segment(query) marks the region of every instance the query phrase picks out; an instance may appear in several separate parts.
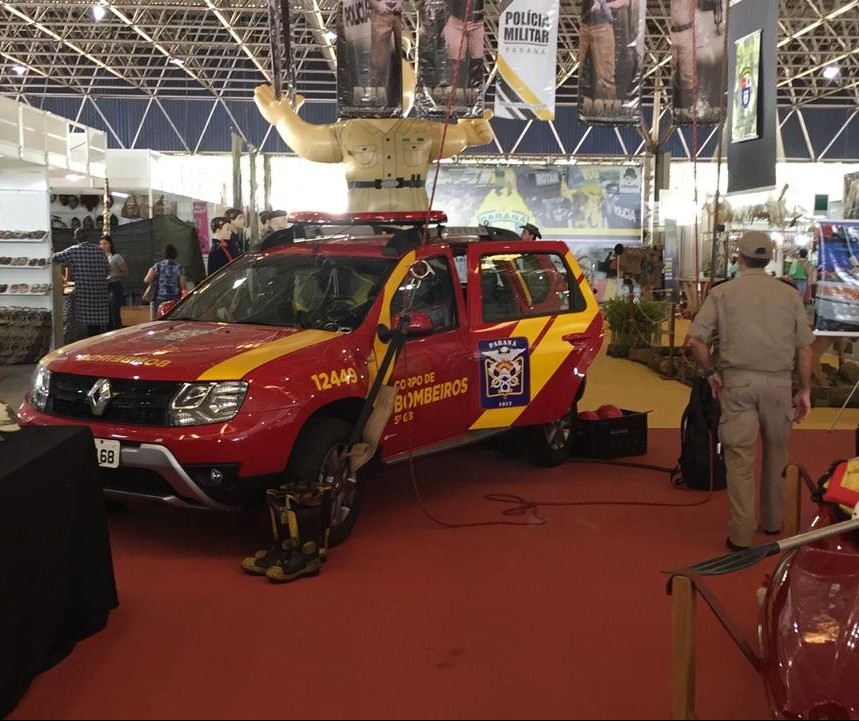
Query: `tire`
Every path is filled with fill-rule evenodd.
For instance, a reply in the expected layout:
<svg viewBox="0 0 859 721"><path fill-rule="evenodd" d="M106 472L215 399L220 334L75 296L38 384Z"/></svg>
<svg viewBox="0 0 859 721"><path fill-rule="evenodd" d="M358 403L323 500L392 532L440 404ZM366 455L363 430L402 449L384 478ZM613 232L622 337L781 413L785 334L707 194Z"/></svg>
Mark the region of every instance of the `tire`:
<svg viewBox="0 0 859 721"><path fill-rule="evenodd" d="M576 403L561 419L554 422L527 427L522 429L522 444L526 459L534 465L542 467L555 467L564 462L570 455L577 413Z"/></svg>
<svg viewBox="0 0 859 721"><path fill-rule="evenodd" d="M355 525L363 497L363 488L356 477L350 478L348 461L345 455L352 426L348 422L335 418L322 417L311 419L302 430L292 452L286 471L287 485L315 486L324 481L332 483L332 516L330 520L329 545L334 546L346 540Z"/></svg>

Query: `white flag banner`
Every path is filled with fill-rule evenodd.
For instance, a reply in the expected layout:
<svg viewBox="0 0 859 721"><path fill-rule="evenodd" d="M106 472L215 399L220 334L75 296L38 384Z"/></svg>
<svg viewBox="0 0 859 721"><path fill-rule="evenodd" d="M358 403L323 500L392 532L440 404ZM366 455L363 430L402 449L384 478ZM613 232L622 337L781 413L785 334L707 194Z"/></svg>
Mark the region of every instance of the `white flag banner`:
<svg viewBox="0 0 859 721"><path fill-rule="evenodd" d="M555 106L557 41L559 14L559 0L501 0L499 11L498 44L497 62L498 68L494 112L500 118L552 121L555 116Z"/></svg>

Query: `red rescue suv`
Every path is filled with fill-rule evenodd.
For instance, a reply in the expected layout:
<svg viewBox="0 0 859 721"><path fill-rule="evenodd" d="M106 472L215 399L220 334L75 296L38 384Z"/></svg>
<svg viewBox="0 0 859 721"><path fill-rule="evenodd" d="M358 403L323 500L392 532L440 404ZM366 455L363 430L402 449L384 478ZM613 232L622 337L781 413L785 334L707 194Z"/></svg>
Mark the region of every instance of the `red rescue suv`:
<svg viewBox="0 0 859 721"><path fill-rule="evenodd" d="M379 440L378 455L386 464L447 449L509 431L518 432L527 456L539 465L558 465L567 455L586 372L601 344L604 324L596 301L567 245L557 241L521 241L514 232L491 228L448 228L441 213L338 216L298 213L291 228L268 236L260 251L243 255L200 284L181 302L160 307L158 320L94 337L61 348L42 358L18 415L24 424L87 424L93 432L106 495L115 500L152 500L179 507L236 510L261 499L266 488L291 483L334 482L332 541L342 541L352 530L360 505L362 486L348 456L370 387L381 368L385 383L398 389ZM396 328L405 329L405 340L389 369L382 363Z"/></svg>

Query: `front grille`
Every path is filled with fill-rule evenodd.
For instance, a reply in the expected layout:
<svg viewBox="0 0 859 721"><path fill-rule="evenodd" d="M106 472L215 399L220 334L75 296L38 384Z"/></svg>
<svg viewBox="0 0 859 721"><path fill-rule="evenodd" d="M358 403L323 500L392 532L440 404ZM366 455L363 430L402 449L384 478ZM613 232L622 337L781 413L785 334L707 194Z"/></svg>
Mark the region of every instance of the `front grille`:
<svg viewBox="0 0 859 721"><path fill-rule="evenodd" d="M169 426L168 410L170 401L178 390L179 384L172 381L149 381L129 379L110 379L113 396L103 414L98 417L92 413L86 396L100 376L84 376L52 372L46 412L52 415L68 418L134 425Z"/></svg>

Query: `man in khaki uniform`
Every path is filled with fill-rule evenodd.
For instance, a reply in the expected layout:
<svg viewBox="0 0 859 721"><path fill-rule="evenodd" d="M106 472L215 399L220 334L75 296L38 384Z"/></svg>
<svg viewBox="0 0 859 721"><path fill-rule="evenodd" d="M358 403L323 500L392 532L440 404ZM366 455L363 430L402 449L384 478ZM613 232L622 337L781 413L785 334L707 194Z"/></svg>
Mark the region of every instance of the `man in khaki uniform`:
<svg viewBox="0 0 859 721"><path fill-rule="evenodd" d="M755 528L755 468L757 439L760 434L763 450L760 499L760 528L768 534L778 534L783 520L783 471L788 459L788 442L792 421L802 421L810 409L810 389L813 334L800 298L792 286L766 274L764 270L772 255L772 243L766 234L750 230L739 241L739 277L713 287L688 330L686 342L721 406L719 437L725 455L728 497L730 506L727 545L732 551L751 547ZM792 373L795 357L800 389L792 396ZM718 338L718 353L711 357L710 343Z"/></svg>

